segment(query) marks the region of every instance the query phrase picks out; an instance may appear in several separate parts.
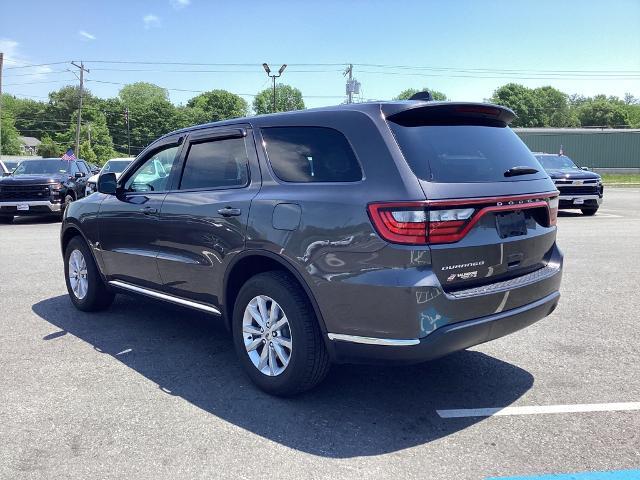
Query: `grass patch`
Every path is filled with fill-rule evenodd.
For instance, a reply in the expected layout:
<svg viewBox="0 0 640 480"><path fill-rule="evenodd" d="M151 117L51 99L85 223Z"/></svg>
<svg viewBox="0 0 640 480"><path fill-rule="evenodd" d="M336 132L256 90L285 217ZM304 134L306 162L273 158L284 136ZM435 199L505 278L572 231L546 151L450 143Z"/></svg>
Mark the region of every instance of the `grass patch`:
<svg viewBox="0 0 640 480"><path fill-rule="evenodd" d="M603 182L605 185L610 184L640 184L640 173L636 174L602 174Z"/></svg>

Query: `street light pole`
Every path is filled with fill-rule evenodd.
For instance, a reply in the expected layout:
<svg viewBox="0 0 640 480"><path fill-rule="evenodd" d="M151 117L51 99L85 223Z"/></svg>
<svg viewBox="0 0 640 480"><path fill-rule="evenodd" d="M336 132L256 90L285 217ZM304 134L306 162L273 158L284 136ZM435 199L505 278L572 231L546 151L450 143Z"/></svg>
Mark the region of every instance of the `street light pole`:
<svg viewBox="0 0 640 480"><path fill-rule="evenodd" d="M270 66L266 63L263 63L263 67L268 76L272 79L273 83L273 92L272 97L273 105L273 109L272 113L276 113L276 78L280 77L286 68L288 64L283 64L280 68L277 74L271 74Z"/></svg>

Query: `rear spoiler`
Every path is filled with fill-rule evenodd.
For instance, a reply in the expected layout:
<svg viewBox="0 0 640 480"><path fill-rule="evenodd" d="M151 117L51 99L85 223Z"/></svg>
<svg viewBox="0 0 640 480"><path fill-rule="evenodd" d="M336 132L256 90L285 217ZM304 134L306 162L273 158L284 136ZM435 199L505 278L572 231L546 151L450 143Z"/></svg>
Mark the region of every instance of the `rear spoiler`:
<svg viewBox="0 0 640 480"><path fill-rule="evenodd" d="M493 104L458 102L430 102L412 101L414 102L382 104L382 112L387 120L404 126L447 125L484 125L505 127L516 118L516 114L509 108Z"/></svg>

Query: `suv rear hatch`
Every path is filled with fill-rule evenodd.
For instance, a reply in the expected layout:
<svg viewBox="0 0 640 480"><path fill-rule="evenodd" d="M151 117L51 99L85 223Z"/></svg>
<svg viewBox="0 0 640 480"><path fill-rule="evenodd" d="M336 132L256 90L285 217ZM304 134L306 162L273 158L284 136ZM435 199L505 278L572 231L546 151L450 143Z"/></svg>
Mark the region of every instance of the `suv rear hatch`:
<svg viewBox="0 0 640 480"><path fill-rule="evenodd" d="M557 191L536 158L507 125L516 116L508 109L491 105L458 103L430 103L416 102L413 106L386 115L388 124L405 159L419 180L427 199L423 202L382 203L368 206L370 215L382 236L394 243L430 246L433 269L445 291L463 290L520 276L544 267L549 259L556 237Z"/></svg>

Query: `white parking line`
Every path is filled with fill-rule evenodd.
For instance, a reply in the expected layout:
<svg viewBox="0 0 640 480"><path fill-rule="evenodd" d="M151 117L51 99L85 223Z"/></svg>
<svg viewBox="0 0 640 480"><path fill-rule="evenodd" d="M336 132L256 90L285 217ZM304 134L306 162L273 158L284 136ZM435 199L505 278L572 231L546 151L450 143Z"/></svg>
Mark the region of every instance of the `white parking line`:
<svg viewBox="0 0 640 480"><path fill-rule="evenodd" d="M515 407L491 408L463 409L450 409L436 410L437 414L442 418L454 418L477 417L527 415L569 413L596 412L625 411L640 410L640 402L624 402L622 403L584 404L564 405L529 406Z"/></svg>

